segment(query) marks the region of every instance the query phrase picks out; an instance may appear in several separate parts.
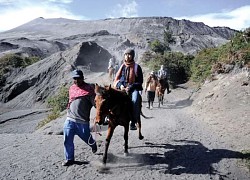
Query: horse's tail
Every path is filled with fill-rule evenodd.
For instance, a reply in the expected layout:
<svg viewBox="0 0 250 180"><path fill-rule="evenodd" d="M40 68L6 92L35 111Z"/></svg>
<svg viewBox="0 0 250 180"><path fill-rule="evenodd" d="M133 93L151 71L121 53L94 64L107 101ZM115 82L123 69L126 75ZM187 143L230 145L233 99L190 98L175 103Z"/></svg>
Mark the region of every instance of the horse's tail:
<svg viewBox="0 0 250 180"><path fill-rule="evenodd" d="M151 119L153 117L148 117L144 115L142 111L141 111L140 115L144 118L147 119Z"/></svg>

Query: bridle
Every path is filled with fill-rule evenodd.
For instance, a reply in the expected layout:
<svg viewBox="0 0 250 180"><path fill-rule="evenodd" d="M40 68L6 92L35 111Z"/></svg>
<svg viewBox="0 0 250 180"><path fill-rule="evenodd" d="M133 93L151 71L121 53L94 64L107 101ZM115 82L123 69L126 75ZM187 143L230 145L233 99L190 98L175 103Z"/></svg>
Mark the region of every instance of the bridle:
<svg viewBox="0 0 250 180"><path fill-rule="evenodd" d="M96 96L101 96L104 101L105 105L103 104L100 106L105 106L105 107L107 110L107 116L111 117L112 118L114 123L116 122L113 120L117 120L119 118L119 114L116 114L114 113L116 108L119 107L119 104L115 104L112 106L110 102L110 95L108 95L105 97L103 97L104 95L100 93L96 93ZM101 115L103 112L100 107L99 112Z"/></svg>

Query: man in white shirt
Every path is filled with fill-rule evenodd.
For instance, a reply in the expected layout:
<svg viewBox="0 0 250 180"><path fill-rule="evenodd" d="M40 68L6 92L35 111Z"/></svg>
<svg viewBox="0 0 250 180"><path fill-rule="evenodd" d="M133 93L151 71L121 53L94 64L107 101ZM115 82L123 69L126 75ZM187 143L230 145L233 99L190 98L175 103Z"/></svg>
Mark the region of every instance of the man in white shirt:
<svg viewBox="0 0 250 180"><path fill-rule="evenodd" d="M159 69L158 71L158 75L157 73L159 81L159 82L163 82L167 89L167 94L168 94L172 91L169 89L169 85L167 75L167 71L168 70L164 69L164 65L161 65L160 71Z"/></svg>

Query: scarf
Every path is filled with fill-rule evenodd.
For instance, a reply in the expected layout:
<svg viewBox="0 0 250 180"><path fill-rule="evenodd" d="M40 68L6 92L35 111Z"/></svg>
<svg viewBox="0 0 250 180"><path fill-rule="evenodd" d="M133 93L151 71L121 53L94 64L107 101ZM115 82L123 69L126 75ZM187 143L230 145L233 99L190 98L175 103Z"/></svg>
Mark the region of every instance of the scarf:
<svg viewBox="0 0 250 180"><path fill-rule="evenodd" d="M85 83L81 86L80 87L75 84L72 85L69 90L69 99L68 108L70 104L70 103L79 97L85 96L88 95L92 95L96 94L94 92L94 90L89 84Z"/></svg>
<svg viewBox="0 0 250 180"><path fill-rule="evenodd" d="M135 66L135 62L133 61L129 62L124 62L119 69L116 75L114 82L114 86L116 87L116 85L121 77L122 76L122 72L124 65L125 67L125 72L126 82L129 84L133 84L135 81L135 72L134 68Z"/></svg>

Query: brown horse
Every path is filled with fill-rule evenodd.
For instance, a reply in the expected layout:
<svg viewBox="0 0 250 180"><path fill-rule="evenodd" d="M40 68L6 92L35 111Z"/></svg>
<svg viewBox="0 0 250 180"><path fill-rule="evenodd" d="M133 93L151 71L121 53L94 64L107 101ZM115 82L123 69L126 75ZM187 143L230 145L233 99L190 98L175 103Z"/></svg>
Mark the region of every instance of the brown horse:
<svg viewBox="0 0 250 180"><path fill-rule="evenodd" d="M166 85L164 81L164 79L160 79L158 82L156 89L156 94L158 98L158 107L160 107L160 105L163 105L164 98L164 94L166 89Z"/></svg>
<svg viewBox="0 0 250 180"><path fill-rule="evenodd" d="M133 112L133 106L131 98L123 91L112 88L109 86L102 87L97 84L95 86L95 91L96 95L95 99L96 109L96 123L101 124L105 121L105 117L109 116L108 127L108 133L106 139L105 147L105 151L103 155L103 163L105 166L107 158L107 154L111 139L115 128L119 125L124 127L124 141L125 139L124 148L124 152L126 156L128 153L128 139L129 125L130 121L134 115ZM139 135L139 139L141 140L144 138L141 133L141 125L140 118L137 123L138 123Z"/></svg>

